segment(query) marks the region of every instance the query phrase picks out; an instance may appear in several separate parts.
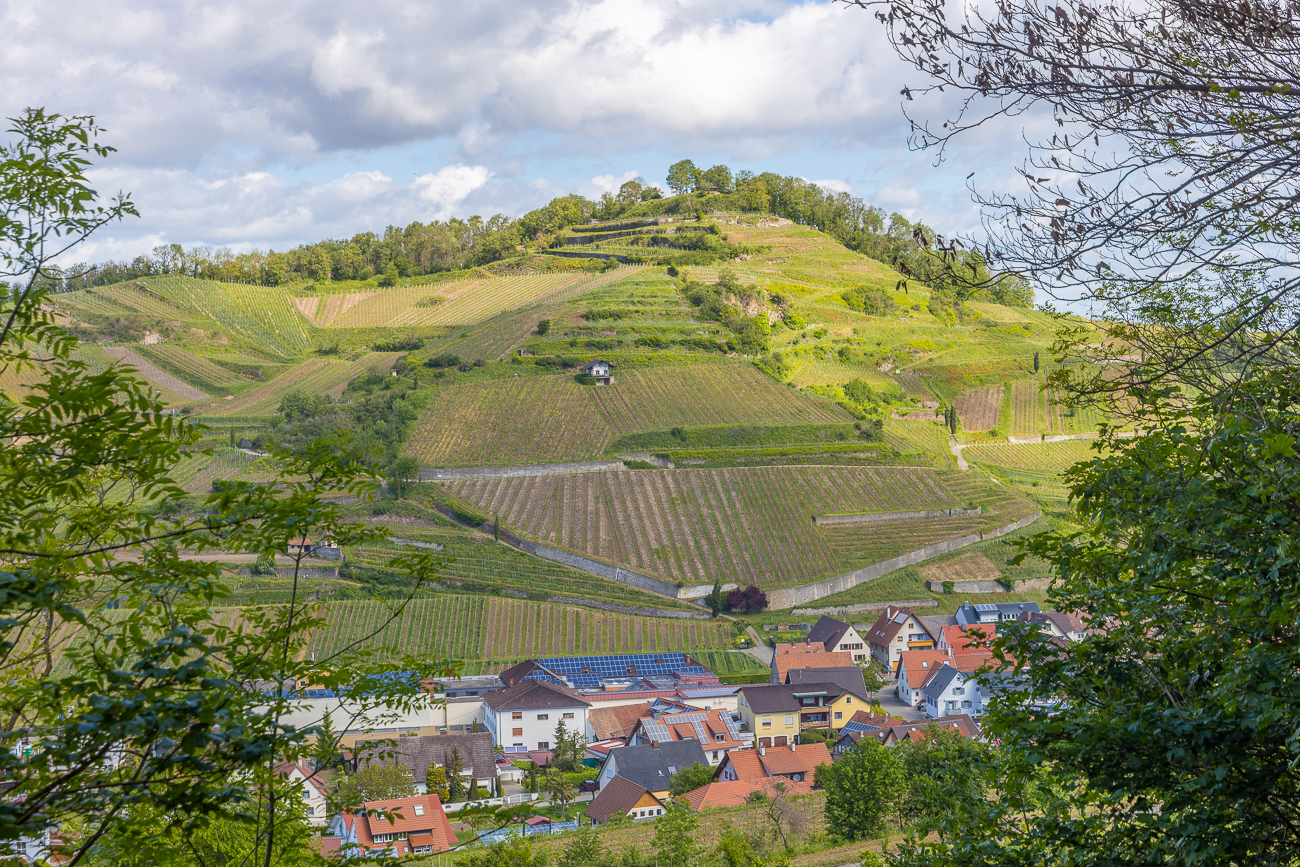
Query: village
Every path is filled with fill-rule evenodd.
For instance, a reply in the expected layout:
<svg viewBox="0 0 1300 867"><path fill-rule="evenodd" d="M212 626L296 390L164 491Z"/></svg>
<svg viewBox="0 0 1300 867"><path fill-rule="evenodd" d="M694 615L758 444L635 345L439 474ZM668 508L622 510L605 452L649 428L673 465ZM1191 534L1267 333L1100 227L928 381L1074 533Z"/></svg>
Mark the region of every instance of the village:
<svg viewBox="0 0 1300 867"><path fill-rule="evenodd" d="M584 827L653 822L675 803L695 812L814 793L818 767L837 763L868 739L889 748L905 741L922 742L938 730L974 740L985 738L979 722L990 700L1021 673L995 668L989 643L1003 620L1035 623L1048 641L1063 647L1087 634L1077 615L1039 611L1036 603L965 604L953 616L922 616L905 607L888 606L868 628L823 615L801 643L776 643L771 650L769 683L725 686L713 672L683 652L531 659L494 674L441 680L430 684L430 700L417 712L386 716L381 727L355 721L339 735L342 763L334 768L313 767L309 760L282 764L278 772L299 789L310 822L322 835L312 843L320 852L343 858L432 855L499 841L509 834L553 836ZM416 795L366 802L360 807L331 814L328 806L339 776L384 767L409 776ZM300 721L353 718L346 700L311 690L299 706ZM509 827L483 830L467 819L486 810L498 816L518 810Z"/></svg>

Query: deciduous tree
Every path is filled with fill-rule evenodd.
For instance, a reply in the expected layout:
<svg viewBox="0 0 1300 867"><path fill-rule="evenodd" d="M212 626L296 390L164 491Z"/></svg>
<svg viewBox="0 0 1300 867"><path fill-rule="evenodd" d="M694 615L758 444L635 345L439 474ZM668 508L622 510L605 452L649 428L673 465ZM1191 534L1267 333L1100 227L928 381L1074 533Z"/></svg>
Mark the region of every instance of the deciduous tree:
<svg viewBox="0 0 1300 867"><path fill-rule="evenodd" d="M825 814L828 831L849 840L867 839L882 836L897 815L898 804L905 791L902 763L897 753L872 739L862 739L855 748L833 764L818 766L815 776L816 784L827 792Z"/></svg>
<svg viewBox="0 0 1300 867"><path fill-rule="evenodd" d="M73 866L100 840L149 808L162 818L156 832L189 831L217 818L262 823L263 855L277 850L277 815L291 822L291 807L267 781L279 760L306 758L317 725L288 725L303 683L334 690L356 711L343 728L352 727L387 703L398 714L428 703L420 681L449 667L414 657L381 663L359 643L311 661L299 649L323 623L320 606L297 594L302 558L293 558L293 591L286 605L244 608L237 628L215 613L233 594L216 563L192 558L186 551L235 553L284 551L290 538L330 535L347 545L377 543L383 536L349 519L326 495L372 496L376 480L339 436L297 451L276 450L270 483L228 482L187 509L190 496L175 480L175 470L201 440L196 426L167 412L149 386L115 367L96 372L78 358L76 340L52 319L44 286L49 267L100 227L136 213L126 196L101 203L85 177L93 161L110 156L91 118L66 118L33 108L11 122L12 142L0 148L0 350L0 370L40 370L40 379L22 397L0 396L0 678L0 776L7 790L0 802L0 841L40 834L52 825L81 828L57 853ZM412 593L435 572L439 558L415 552L394 558L389 566L410 576Z"/></svg>

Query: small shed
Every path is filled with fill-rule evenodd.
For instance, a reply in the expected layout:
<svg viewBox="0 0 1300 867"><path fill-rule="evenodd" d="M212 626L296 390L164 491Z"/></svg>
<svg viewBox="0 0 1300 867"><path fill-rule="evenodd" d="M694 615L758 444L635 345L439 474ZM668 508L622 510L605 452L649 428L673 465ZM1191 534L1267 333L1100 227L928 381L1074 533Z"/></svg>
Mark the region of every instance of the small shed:
<svg viewBox="0 0 1300 867"><path fill-rule="evenodd" d="M599 385L609 385L613 383L611 372L612 365L607 361L600 359L595 359L582 366L580 369L583 373L593 377Z"/></svg>

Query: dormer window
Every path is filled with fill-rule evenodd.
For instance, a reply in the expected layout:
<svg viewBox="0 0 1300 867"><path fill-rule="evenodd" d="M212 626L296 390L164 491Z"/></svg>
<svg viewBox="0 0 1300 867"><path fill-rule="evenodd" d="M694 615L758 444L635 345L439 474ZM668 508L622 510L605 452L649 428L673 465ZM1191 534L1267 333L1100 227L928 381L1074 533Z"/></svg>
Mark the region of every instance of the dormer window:
<svg viewBox="0 0 1300 867"><path fill-rule="evenodd" d="M417 803L413 807L415 816L420 817L424 816L424 805Z"/></svg>

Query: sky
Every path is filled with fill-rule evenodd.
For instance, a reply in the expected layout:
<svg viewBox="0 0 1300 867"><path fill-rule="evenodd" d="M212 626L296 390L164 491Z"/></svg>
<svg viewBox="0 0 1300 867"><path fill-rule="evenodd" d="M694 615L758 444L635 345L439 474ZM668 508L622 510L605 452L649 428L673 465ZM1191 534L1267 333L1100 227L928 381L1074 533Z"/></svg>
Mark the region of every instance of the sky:
<svg viewBox="0 0 1300 867"><path fill-rule="evenodd" d="M595 197L634 176L663 185L668 165L680 159L804 177L950 234L978 228L966 178L985 191L1008 188L1024 152L1019 127L989 126L962 138L937 167L935 154L911 152L900 90L920 77L898 60L871 12L836 2L757 0L472 0L363 0L190 2L186 0L0 0L0 110L10 118L29 106L96 117L117 152L91 175L101 194L130 191L142 216L104 230L77 254L80 261L129 258L162 243L274 249L406 223L500 213L516 216L569 192Z"/></svg>

